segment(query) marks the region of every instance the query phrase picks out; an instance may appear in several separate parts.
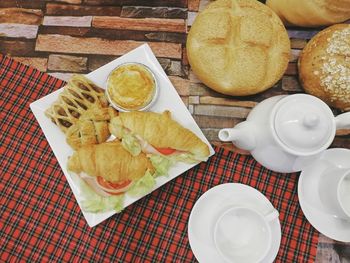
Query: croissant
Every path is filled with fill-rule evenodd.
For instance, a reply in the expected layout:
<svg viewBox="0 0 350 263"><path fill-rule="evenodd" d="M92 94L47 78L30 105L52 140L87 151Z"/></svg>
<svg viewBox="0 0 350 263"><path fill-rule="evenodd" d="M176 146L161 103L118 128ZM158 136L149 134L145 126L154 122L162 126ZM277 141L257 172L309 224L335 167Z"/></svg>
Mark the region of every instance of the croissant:
<svg viewBox="0 0 350 263"><path fill-rule="evenodd" d="M66 133L66 141L72 148L76 150L84 145L101 143L106 141L109 138L110 134L108 126L109 121L112 117L117 116L117 112L111 107L103 108L94 107L82 114L77 122L70 127L68 129Z"/></svg>
<svg viewBox="0 0 350 263"><path fill-rule="evenodd" d="M209 149L207 144L200 139L191 131L183 127L171 118L171 114L169 111L165 111L161 114L152 112L140 112L135 111L131 112L119 113L119 116L113 118L109 125L111 133L118 138L121 138L121 129L127 129L133 134L140 136L143 139L156 148L170 148L181 151L190 152L199 160L206 159L209 155Z"/></svg>
<svg viewBox="0 0 350 263"><path fill-rule="evenodd" d="M68 160L68 170L77 173L85 172L87 174L94 177L100 177L109 182L119 182L127 180L136 180L144 176L148 168L152 172L154 169L149 159L142 153L135 157L125 150L119 141L115 140L116 141L106 142L101 144L84 146L77 150Z"/></svg>

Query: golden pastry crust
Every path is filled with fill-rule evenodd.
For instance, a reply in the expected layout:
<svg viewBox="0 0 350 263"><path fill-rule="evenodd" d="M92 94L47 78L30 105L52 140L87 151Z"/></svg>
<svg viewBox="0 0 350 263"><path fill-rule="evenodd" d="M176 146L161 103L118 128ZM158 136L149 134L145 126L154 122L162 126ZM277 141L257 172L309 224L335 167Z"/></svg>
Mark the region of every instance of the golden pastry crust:
<svg viewBox="0 0 350 263"><path fill-rule="evenodd" d="M171 118L170 112L166 111L161 114L152 112L129 112L119 113L119 116L112 119L110 123L110 130L115 136L120 138L119 128L123 127L131 131L132 133L140 136L150 144L157 148L172 148L177 150L189 152L195 155L199 159L206 159L209 155L209 147L191 131L183 127Z"/></svg>
<svg viewBox="0 0 350 263"><path fill-rule="evenodd" d="M90 145L84 146L79 149L68 159L68 170L77 173L84 172L91 176L97 177L100 176L110 182L119 182L127 180L136 180L143 177L148 168L152 173L154 169L149 159L142 153L135 157L130 154L127 150L125 150L119 141L117 140L111 142L107 142L95 145Z"/></svg>
<svg viewBox="0 0 350 263"><path fill-rule="evenodd" d="M118 115L117 111L110 107L104 108L93 107L82 114L77 122L70 127L68 129L66 133L66 141L72 148L76 150L81 147L85 145L102 143L106 141L110 136L108 125L110 119Z"/></svg>
<svg viewBox="0 0 350 263"><path fill-rule="evenodd" d="M275 11L284 22L286 24L296 25L298 26L315 27L325 25L330 25L342 22L350 19L350 0L267 0L266 4Z"/></svg>
<svg viewBox="0 0 350 263"><path fill-rule="evenodd" d="M344 110L350 110L350 24L339 24L327 28L319 33L310 40L301 53L298 61L299 73L299 77L304 90L308 93L318 97L331 106Z"/></svg>
<svg viewBox="0 0 350 263"><path fill-rule="evenodd" d="M87 110L93 107L98 107L102 108L108 106L108 102L104 94L104 90L98 87L91 81L82 75L73 75L73 77L69 80L67 85L64 88L63 92L61 92L58 99L45 111L45 115L49 118L65 133L67 132L68 128L75 124L83 113Z"/></svg>
<svg viewBox="0 0 350 263"><path fill-rule="evenodd" d="M255 94L263 91L271 87L281 78L287 67L289 61L290 47L290 41L287 32L278 16L269 8L255 0L219 0L212 3L198 15L192 26L187 39L187 54L192 69L199 79L209 87L221 93L229 95L240 96Z"/></svg>
<svg viewBox="0 0 350 263"><path fill-rule="evenodd" d="M109 76L107 82L107 90L109 94L110 99L118 106L124 109L129 110L137 110L142 108L146 106L150 103L153 98L155 93L156 85L155 81L151 73L144 65L136 63L127 63L116 68Z"/></svg>

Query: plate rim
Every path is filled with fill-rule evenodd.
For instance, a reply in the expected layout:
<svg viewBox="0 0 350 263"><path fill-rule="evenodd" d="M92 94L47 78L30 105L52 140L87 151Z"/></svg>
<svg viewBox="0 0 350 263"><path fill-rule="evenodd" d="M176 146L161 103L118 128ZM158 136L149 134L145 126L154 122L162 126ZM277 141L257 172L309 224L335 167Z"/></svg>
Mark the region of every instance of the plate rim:
<svg viewBox="0 0 350 263"><path fill-rule="evenodd" d="M298 195L299 203L305 217L312 226L319 232L325 236L334 240L342 242L350 242L350 235L348 239L344 239L341 237L339 237L339 232L331 231L336 228L331 227L328 229L324 229L323 223L318 223L313 219L319 217L314 215L316 210L305 201L304 195L302 194L302 190L305 174L308 171L304 169L301 173L298 182ZM350 149L340 148L332 148L324 151L319 159L323 159L327 155L333 152L342 152L350 156ZM337 219L330 215L329 215L322 211L317 212L321 214L327 219L328 223L332 224L339 221L341 219ZM327 160L338 166L340 163L334 163L334 160ZM350 163L348 166L344 163L346 168L350 167ZM328 231L330 228L330 232ZM349 224L350 227L350 221Z"/></svg>
<svg viewBox="0 0 350 263"><path fill-rule="evenodd" d="M198 248L193 249L193 235L192 231L193 227L190 226L193 224L193 213L204 199L206 199L212 190L213 191L218 190L218 188L228 188L229 190L224 191L238 191L244 189L244 191L248 191L251 193L246 192L245 196L250 195L255 195L256 198L260 198L263 197L265 204L275 209L271 202L265 195L255 188L251 186L245 184L239 183L229 182L227 183L219 184L209 189L202 194L196 201L191 210L190 215L188 221L187 231L189 243L192 251L197 260L200 262L200 260L198 257L198 251L194 251ZM277 218L270 223L272 229L270 230L275 231L273 241L270 250L262 262L272 262L276 257L278 253L282 236L281 227L279 218ZM216 262L226 262L219 257ZM233 190L229 188L233 186L235 188L237 188ZM213 247L212 249L216 251Z"/></svg>

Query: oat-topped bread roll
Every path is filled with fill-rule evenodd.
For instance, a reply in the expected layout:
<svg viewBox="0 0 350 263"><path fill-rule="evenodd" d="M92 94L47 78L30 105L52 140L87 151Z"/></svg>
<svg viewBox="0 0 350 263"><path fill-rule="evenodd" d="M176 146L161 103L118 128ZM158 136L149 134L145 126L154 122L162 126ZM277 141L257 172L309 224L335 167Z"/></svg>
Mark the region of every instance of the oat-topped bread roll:
<svg viewBox="0 0 350 263"><path fill-rule="evenodd" d="M306 92L318 97L327 103L331 106L344 110L350 110L350 24L339 24L327 28L319 33L313 38L308 43L300 55L298 66L299 66L299 77L302 85Z"/></svg>
<svg viewBox="0 0 350 263"><path fill-rule="evenodd" d="M255 0L219 0L212 3L198 15L192 26L187 39L187 54L192 69L201 81L209 87L221 93L238 96L255 94L263 91L271 87L281 78L287 67L289 61L290 43L287 32L278 16L267 6Z"/></svg>
<svg viewBox="0 0 350 263"><path fill-rule="evenodd" d="M350 19L350 0L267 0L266 4L274 10L286 24L290 24L294 25L312 27L324 25L330 25L342 22Z"/></svg>
<svg viewBox="0 0 350 263"><path fill-rule="evenodd" d="M103 108L108 106L108 102L104 94L104 90L95 85L94 83L82 75L73 75L73 77L69 80L67 85L64 88L63 92L61 92L58 99L45 111L45 115L50 118L65 134L69 127L70 127L77 122L79 118L84 112L93 107L98 107Z"/></svg>

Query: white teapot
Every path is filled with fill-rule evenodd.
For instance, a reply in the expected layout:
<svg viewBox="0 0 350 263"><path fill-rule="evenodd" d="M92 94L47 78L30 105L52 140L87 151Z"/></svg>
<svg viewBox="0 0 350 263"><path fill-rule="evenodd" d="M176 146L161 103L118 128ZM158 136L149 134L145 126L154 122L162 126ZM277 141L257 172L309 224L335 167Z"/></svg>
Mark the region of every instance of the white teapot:
<svg viewBox="0 0 350 263"><path fill-rule="evenodd" d="M321 153L330 146L334 138L337 129L350 128L350 112L344 113L335 117L328 105L316 97L305 94L293 94L295 95L275 96L263 101L253 108L248 116L246 121L240 123L233 128L223 129L219 131L219 139L223 141L232 141L237 147L249 151L256 160L268 169L279 172L286 173L301 171L306 166L311 164L314 160L318 159Z"/></svg>

